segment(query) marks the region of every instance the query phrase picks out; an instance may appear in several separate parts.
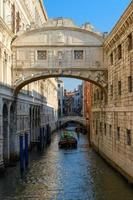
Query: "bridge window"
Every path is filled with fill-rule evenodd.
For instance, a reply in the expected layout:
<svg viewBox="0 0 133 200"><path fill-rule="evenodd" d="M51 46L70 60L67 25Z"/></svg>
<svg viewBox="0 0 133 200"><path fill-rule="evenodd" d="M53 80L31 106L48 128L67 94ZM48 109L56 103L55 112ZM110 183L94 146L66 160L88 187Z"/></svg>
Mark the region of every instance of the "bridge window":
<svg viewBox="0 0 133 200"><path fill-rule="evenodd" d="M83 50L74 50L74 59L78 60L82 60L83 58Z"/></svg>
<svg viewBox="0 0 133 200"><path fill-rule="evenodd" d="M40 51L37 51L37 59L40 60L46 60L47 58L47 52L42 50L38 50Z"/></svg>
<svg viewBox="0 0 133 200"><path fill-rule="evenodd" d="M127 129L127 145L129 145L130 147L131 143L131 130Z"/></svg>

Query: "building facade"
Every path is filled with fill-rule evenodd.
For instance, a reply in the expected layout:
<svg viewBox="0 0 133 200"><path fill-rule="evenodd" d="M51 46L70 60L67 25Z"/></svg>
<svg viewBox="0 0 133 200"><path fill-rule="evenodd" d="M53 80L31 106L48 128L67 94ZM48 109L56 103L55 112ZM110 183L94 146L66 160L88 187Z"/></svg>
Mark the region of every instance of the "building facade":
<svg viewBox="0 0 133 200"><path fill-rule="evenodd" d="M92 93L91 88L92 87L90 82L84 81L83 86L83 116L88 120L88 124L91 119L91 106L92 108L91 102L92 98L91 97L91 91Z"/></svg>
<svg viewBox="0 0 133 200"><path fill-rule="evenodd" d="M117 23L116 25L106 38L104 44L104 62L108 69L108 83L107 94L104 94L102 90L96 86L92 86L92 119L91 128L92 126L91 139L93 144L100 153L116 168L125 176L128 180L133 182L133 118L133 1L132 1Z"/></svg>
<svg viewBox="0 0 133 200"><path fill-rule="evenodd" d="M21 134L23 141L25 137L25 133L28 134L29 142L29 146L37 141L38 141L39 132L41 127L45 135L48 124L53 131L56 126L58 108L58 104L57 91L58 91L57 82L55 78L37 81L30 84L24 87L20 92L17 99L17 103L14 104L13 91L13 76L12 72L13 60L13 56L11 46L13 40L20 35L29 29L41 27L47 22L48 18L42 0L33 0L31 1L27 0L23 1L11 0L1 0L0 3L0 165L1 167L8 164L10 160L18 158L19 154L19 138ZM28 53L25 61L25 63L28 58Z"/></svg>
<svg viewBox="0 0 133 200"><path fill-rule="evenodd" d="M64 115L67 116L82 116L83 114L83 87L82 85L78 85L78 89L76 89L73 91L69 91L69 92L66 90L65 89L64 96Z"/></svg>
<svg viewBox="0 0 133 200"><path fill-rule="evenodd" d="M64 101L64 84L63 80L59 79L58 80L58 115L59 119L61 117L63 117L63 113L64 105L63 107Z"/></svg>

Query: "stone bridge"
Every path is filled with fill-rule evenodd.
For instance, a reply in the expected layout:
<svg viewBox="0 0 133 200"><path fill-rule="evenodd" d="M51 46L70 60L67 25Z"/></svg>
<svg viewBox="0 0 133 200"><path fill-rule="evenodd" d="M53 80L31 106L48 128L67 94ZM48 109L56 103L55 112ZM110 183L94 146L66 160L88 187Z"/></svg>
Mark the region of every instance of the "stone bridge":
<svg viewBox="0 0 133 200"><path fill-rule="evenodd" d="M66 123L69 122L76 122L83 125L84 126L86 126L86 118L85 117L75 116L64 116L66 117L62 117L58 119L58 123L60 127L61 126Z"/></svg>
<svg viewBox="0 0 133 200"><path fill-rule="evenodd" d="M31 82L52 77L70 77L89 81L99 86L106 92L107 80L107 69L104 65L103 52L103 36L92 29L91 29L89 25L81 28L77 27L71 20L67 19L61 19L57 19L49 20L42 28L38 29L34 29L30 30L16 38L12 43L13 57L13 75L14 95L17 95L23 87Z"/></svg>

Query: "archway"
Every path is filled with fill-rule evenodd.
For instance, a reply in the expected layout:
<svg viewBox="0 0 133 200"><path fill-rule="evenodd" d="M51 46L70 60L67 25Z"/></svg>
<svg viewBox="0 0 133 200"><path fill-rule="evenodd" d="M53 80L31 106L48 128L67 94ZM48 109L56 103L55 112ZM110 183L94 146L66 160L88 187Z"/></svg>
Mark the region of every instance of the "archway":
<svg viewBox="0 0 133 200"><path fill-rule="evenodd" d="M4 165L8 165L7 164L9 160L9 129L8 124L9 126L8 117L8 108L6 104L7 103L4 103L3 108L3 159Z"/></svg>
<svg viewBox="0 0 133 200"><path fill-rule="evenodd" d="M103 76L104 79L107 74L107 72L106 70L102 72L98 71L97 74L95 70L95 73L92 75L95 77L90 78L89 76L89 72L85 70L83 74L77 75L77 73L74 68L73 72L73 75L72 76L68 70L65 70L67 71L62 70L62 74L59 70L55 69L53 69L51 74L51 70L48 70L43 73L34 73L34 75L28 76L24 78L19 80L15 83L14 90L14 97L16 97L22 88L27 85L33 82L50 78L66 77L69 78L79 79L85 81L87 81L101 88L106 97L107 95L106 81L105 83L104 80L101 80ZM101 74L101 78L100 76Z"/></svg>

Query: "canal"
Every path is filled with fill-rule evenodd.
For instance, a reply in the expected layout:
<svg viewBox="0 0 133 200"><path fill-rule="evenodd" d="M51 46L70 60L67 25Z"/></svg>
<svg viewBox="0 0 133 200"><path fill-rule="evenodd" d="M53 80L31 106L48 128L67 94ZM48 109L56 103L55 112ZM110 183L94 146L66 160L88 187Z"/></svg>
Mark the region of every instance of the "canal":
<svg viewBox="0 0 133 200"><path fill-rule="evenodd" d="M53 136L51 145L41 154L35 150L30 154L30 168L22 179L19 172L19 163L17 166L8 168L5 173L0 178L0 200L66 200L114 200L118 199L123 200L133 200L133 188L116 172L98 155L89 147L86 136L80 135L79 143L78 144L78 148L73 150L62 150L58 149L58 142L59 138L58 134L54 134Z"/></svg>

